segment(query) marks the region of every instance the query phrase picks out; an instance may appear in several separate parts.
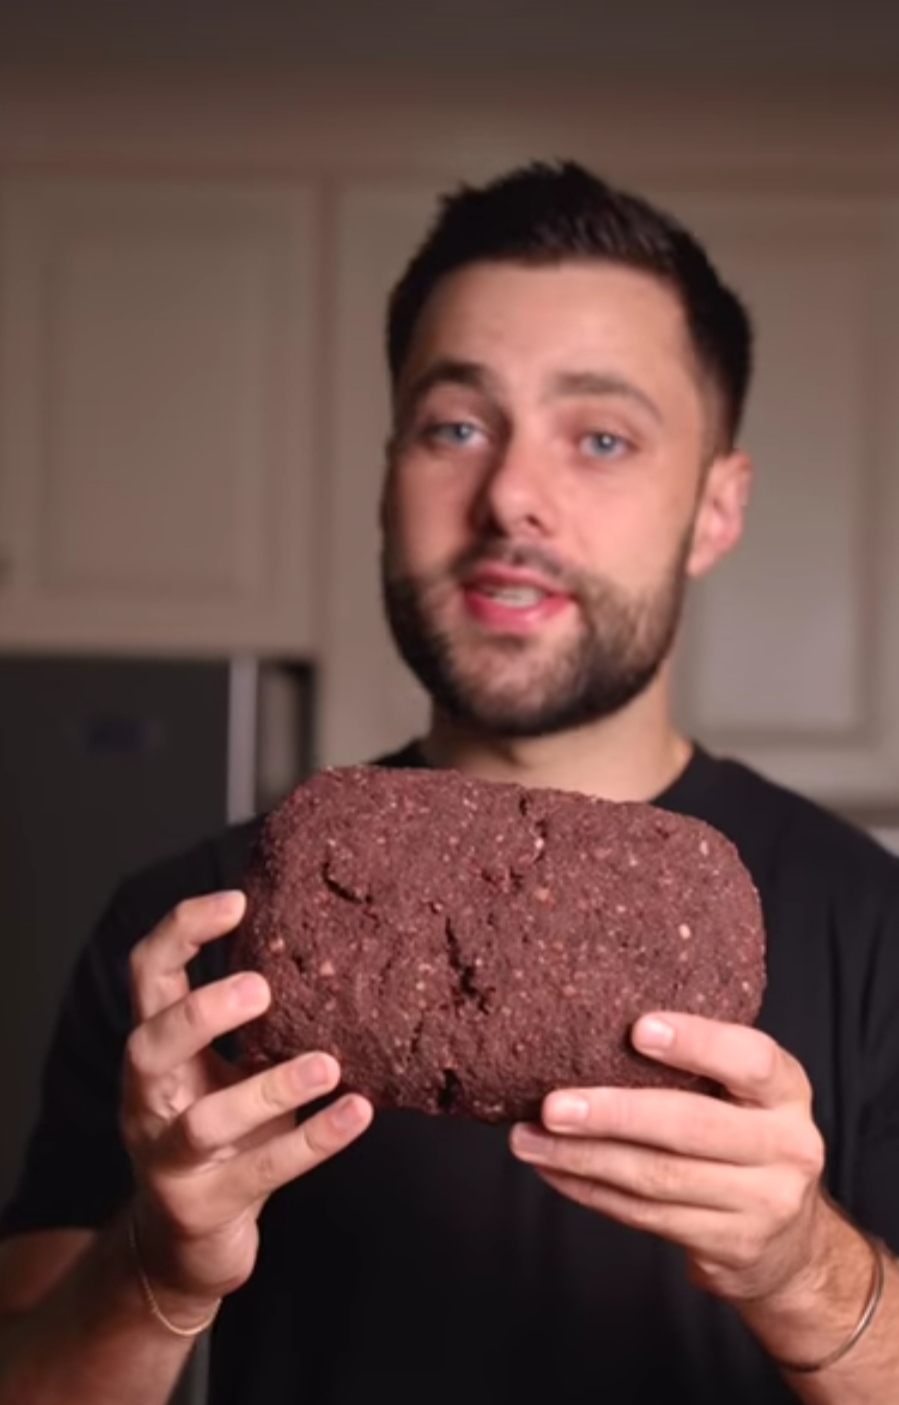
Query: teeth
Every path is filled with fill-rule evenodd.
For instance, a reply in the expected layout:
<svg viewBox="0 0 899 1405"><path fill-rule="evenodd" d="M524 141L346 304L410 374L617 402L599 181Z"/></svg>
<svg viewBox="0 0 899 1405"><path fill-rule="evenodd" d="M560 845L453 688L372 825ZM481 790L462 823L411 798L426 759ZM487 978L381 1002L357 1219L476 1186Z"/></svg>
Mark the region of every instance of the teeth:
<svg viewBox="0 0 899 1405"><path fill-rule="evenodd" d="M535 587L525 586L491 586L485 585L480 587L481 593L497 600L506 605L516 608L526 608L540 603L546 596L545 592Z"/></svg>

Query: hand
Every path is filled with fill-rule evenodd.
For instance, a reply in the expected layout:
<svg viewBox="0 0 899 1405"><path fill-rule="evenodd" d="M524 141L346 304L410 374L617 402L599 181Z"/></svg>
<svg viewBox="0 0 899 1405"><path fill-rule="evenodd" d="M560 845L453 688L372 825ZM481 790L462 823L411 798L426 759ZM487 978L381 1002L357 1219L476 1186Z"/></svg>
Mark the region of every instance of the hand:
<svg viewBox="0 0 899 1405"><path fill-rule="evenodd" d="M135 1210L145 1267L156 1289L195 1320L213 1302L242 1284L253 1270L258 1246L257 1218L269 1194L347 1146L369 1125L373 1109L363 1097L348 1096L296 1126L295 1110L335 1089L341 1077L337 1061L325 1054L312 1052L248 1078L209 1048L214 1039L264 1012L271 999L268 985L259 974L240 973L191 992L185 967L203 945L230 932L242 917L245 901L241 893L229 891L180 903L134 950L131 961L132 997L136 1026L127 1043L121 1123L137 1182Z"/></svg>
<svg viewBox="0 0 899 1405"><path fill-rule="evenodd" d="M823 1202L819 1184L824 1160L823 1141L811 1117L811 1088L801 1065L761 1031L678 1013L665 1013L642 1018L633 1029L633 1042L639 1051L671 1066L706 1076L723 1085L727 1098L667 1089L600 1088L554 1092L544 1101L541 1128L515 1127L511 1147L561 1193L620 1222L661 1236L685 1248L692 1281L735 1302L779 1294L807 1269L812 1258L816 1217Z"/></svg>

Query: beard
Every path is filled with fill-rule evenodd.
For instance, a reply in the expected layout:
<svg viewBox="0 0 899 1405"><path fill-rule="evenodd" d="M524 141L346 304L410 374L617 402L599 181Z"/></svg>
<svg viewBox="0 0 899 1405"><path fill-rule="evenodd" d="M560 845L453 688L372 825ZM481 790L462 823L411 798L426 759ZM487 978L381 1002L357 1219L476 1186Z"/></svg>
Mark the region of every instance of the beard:
<svg viewBox="0 0 899 1405"><path fill-rule="evenodd" d="M462 724L488 734L511 738L540 737L576 728L619 712L648 687L669 655L679 626L686 588L686 564L692 537L692 523L663 577L652 590L634 596L602 576L564 566L543 548L496 539L479 543L447 566L426 576L412 576L392 568L389 543L382 554L381 573L383 598L390 628L399 653L440 710ZM578 617L574 635L548 648L538 639L517 634L483 633L470 618L442 624L461 583L475 567L490 562L536 571L571 597Z"/></svg>

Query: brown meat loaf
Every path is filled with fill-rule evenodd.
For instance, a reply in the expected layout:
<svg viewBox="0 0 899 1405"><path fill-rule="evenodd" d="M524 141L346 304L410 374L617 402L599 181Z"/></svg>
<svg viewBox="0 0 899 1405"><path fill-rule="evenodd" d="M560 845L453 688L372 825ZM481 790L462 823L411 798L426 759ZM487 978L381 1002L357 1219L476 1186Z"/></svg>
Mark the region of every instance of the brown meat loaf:
<svg viewBox="0 0 899 1405"><path fill-rule="evenodd" d="M232 953L237 967L261 970L274 991L270 1011L243 1031L248 1066L259 1067L306 1050L325 1049L341 1060L345 1085L368 1095L376 1105L465 1114L492 1121L535 1117L544 1095L556 1087L608 1085L695 1086L695 1081L638 1056L629 1044L628 1031L639 1014L666 1007L748 1024L757 1014L764 983L764 937L757 894L731 843L707 825L645 805L617 804L571 793L477 781L453 772L364 767L323 771L297 789L266 821L247 879L248 909Z"/></svg>

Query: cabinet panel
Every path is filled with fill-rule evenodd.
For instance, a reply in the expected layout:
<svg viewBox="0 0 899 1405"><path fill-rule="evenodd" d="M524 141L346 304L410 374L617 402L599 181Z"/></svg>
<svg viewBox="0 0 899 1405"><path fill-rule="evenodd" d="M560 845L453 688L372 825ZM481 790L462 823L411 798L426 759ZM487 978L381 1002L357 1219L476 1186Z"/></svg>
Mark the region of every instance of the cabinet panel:
<svg viewBox="0 0 899 1405"><path fill-rule="evenodd" d="M312 353L319 334L316 303L316 217L310 193L141 183L11 183L3 194L0 312L0 541L8 569L0 600L0 640L15 644L216 648L227 646L309 648L313 642L315 421Z"/></svg>
<svg viewBox="0 0 899 1405"><path fill-rule="evenodd" d="M704 235L722 269L748 300L758 325L757 372L744 438L755 462L756 478L745 540L737 552L697 588L689 611L679 674L680 711L686 725L718 749L738 754L780 779L841 804L881 805L899 797L899 620L897 476L899 342L893 286L899 273L899 248L888 204L781 199L677 202L678 211Z"/></svg>
<svg viewBox="0 0 899 1405"><path fill-rule="evenodd" d="M347 187L337 205L336 258L333 352L332 469L330 476L330 592L326 630L327 666L323 684L321 752L323 760L336 764L365 759L418 733L427 714L425 695L397 657L384 618L378 583L379 532L378 509L390 419L384 336L387 297L432 218L437 189L424 183L369 183Z"/></svg>

